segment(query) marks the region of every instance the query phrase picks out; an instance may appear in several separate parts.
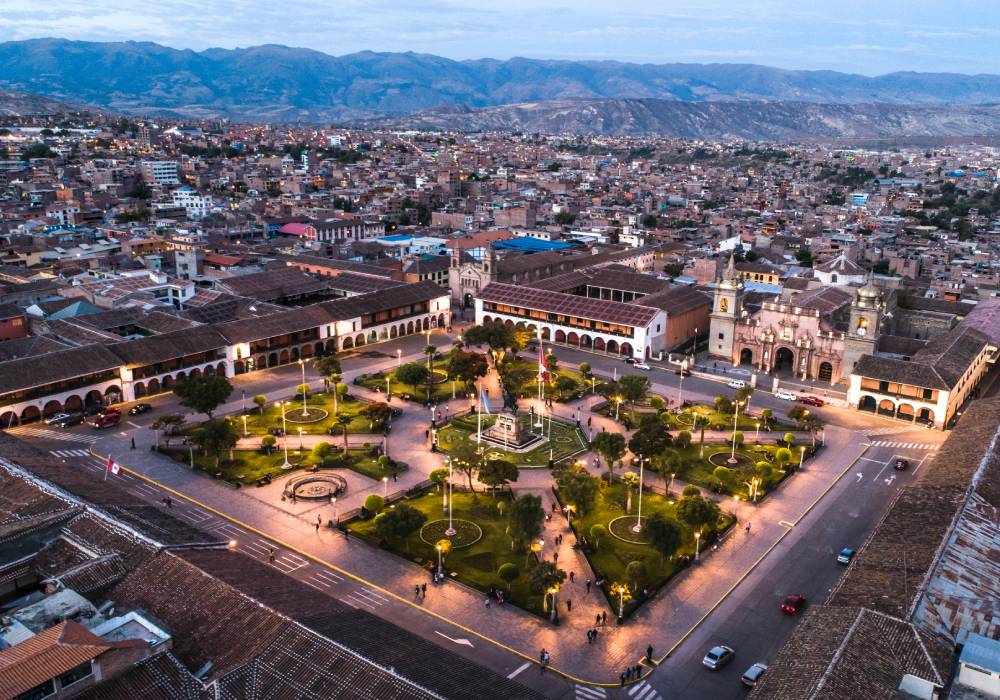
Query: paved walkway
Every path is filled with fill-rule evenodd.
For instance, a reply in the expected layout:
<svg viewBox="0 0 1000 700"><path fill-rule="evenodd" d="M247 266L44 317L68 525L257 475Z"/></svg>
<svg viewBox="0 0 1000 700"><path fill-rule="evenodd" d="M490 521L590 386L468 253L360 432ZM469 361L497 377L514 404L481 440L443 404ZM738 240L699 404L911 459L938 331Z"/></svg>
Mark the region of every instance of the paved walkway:
<svg viewBox="0 0 1000 700"><path fill-rule="evenodd" d="M558 534L567 535L558 550L560 567L575 573L575 581L564 586L559 597L561 623L558 627L511 606L484 608L480 593L454 583L434 588L420 606L535 659L541 646L551 651L553 666L588 681L614 682L623 667L638 663L648 643L660 653L666 652L786 533L860 451L857 433L833 427L826 431L828 448L760 506L744 505L740 517L753 523L750 535L739 527L714 551L706 552L700 564L685 571L621 627L612 624L602 630L598 644L587 645L586 636L598 612L606 612L613 621L615 613L596 589L586 593L586 580L594 578L585 559L572 546L572 536L563 517L556 515L546 524L544 539L549 546ZM158 482L400 596L400 600L411 600L413 582L427 580L424 570L403 559L353 540L347 541L325 528L317 532L313 525L318 514L324 521L333 517L333 505L288 504L266 489L236 489L196 473L149 450L128 450L126 433L110 435L96 447L99 452L113 451L118 461ZM430 421L427 411L412 406L393 424L389 453L410 463L410 468L390 489L403 489L424 479L431 470L442 466L442 455L430 453L424 434ZM539 494L551 510L550 476L546 470L523 470L515 491ZM360 477L337 508L349 508L366 494L386 487ZM621 430L612 420L592 415L592 429ZM556 409L563 413L581 408L599 399L587 396L580 404ZM134 433L141 446L154 438L147 430ZM455 410L467 408L467 399L454 402ZM426 625L415 625L414 632L430 634ZM224 409L238 411L241 401L231 402ZM566 611L566 600L573 600L573 612ZM345 372L348 383L359 372ZM395 358L387 358L386 368L395 364ZM547 546L542 555L552 556Z"/></svg>

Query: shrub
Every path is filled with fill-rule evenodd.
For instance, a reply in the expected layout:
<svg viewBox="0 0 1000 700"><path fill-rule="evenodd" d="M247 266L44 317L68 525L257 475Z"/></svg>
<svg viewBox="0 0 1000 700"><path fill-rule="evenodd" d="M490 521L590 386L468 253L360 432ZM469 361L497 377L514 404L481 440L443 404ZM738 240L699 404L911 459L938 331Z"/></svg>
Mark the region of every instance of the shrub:
<svg viewBox="0 0 1000 700"><path fill-rule="evenodd" d="M579 370L582 375L589 377L591 370L591 365L587 362L581 362L579 366Z"/></svg>
<svg viewBox="0 0 1000 700"><path fill-rule="evenodd" d="M640 583L645 579L648 574L647 566L643 561L637 560L629 563L626 568L626 576L633 584L633 588L637 591L640 587Z"/></svg>
<svg viewBox="0 0 1000 700"><path fill-rule="evenodd" d="M783 447L776 450L775 454L775 458L778 463L783 465L791 461L792 455L791 450Z"/></svg>
<svg viewBox="0 0 1000 700"><path fill-rule="evenodd" d="M262 449L268 454L270 454L272 449L276 446L277 440L275 436L271 435L266 435L262 437L261 443Z"/></svg>
<svg viewBox="0 0 1000 700"><path fill-rule="evenodd" d="M783 436L783 440L786 445L790 446L795 444L795 437L793 433L789 432Z"/></svg>
<svg viewBox="0 0 1000 700"><path fill-rule="evenodd" d="M692 436L689 431L683 430L678 433L674 440L676 446L683 449L689 447L692 441Z"/></svg>
<svg viewBox="0 0 1000 700"><path fill-rule="evenodd" d="M701 494L700 489L696 486L692 484L687 484L682 491L682 497L695 496L700 496Z"/></svg>
<svg viewBox="0 0 1000 700"><path fill-rule="evenodd" d="M658 396L653 396L650 400L651 407L658 411L662 410L664 406L664 402L662 398Z"/></svg>
<svg viewBox="0 0 1000 700"><path fill-rule="evenodd" d="M734 441L737 447L743 446L745 440L744 433L738 430L734 435Z"/></svg>
<svg viewBox="0 0 1000 700"><path fill-rule="evenodd" d="M384 506L384 501L383 497L377 494L369 494L364 501L364 505L365 509L374 513L380 512Z"/></svg>
<svg viewBox="0 0 1000 700"><path fill-rule="evenodd" d="M500 566L498 570L498 576L507 583L508 592L513 581L517 579L520 574L519 570L515 564L508 562Z"/></svg>
<svg viewBox="0 0 1000 700"><path fill-rule="evenodd" d="M608 536L608 530L603 524L597 523L592 526L589 531L590 536L596 548L599 549L600 541Z"/></svg>

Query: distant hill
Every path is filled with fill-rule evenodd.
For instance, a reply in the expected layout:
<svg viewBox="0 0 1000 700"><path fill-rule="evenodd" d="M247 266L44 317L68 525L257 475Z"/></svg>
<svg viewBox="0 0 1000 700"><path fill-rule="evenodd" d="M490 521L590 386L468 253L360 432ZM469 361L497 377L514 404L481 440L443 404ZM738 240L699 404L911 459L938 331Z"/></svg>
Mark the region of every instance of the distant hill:
<svg viewBox="0 0 1000 700"><path fill-rule="evenodd" d="M479 109L449 107L423 111L400 117L385 117L358 121L358 126L453 131L507 131L615 135L653 135L676 138L721 140L732 139L795 141L850 139L977 136L1000 134L1000 106L974 105L822 104L795 102L684 102L655 99L623 99L619 100L573 100L506 105Z"/></svg>
<svg viewBox="0 0 1000 700"><path fill-rule="evenodd" d="M54 114L87 111L97 111L92 108L39 95L16 93L0 89L0 116L21 116Z"/></svg>
<svg viewBox="0 0 1000 700"><path fill-rule="evenodd" d="M337 57L311 50L271 45L232 50L214 49L198 52L136 42L105 43L39 39L0 43L0 88L102 106L116 111L199 117L226 116L241 119L288 122L322 122L407 113L453 105L482 108L519 103L604 99L627 100L622 107L628 115L652 98L683 103L756 102L803 102L821 104L918 104L923 105L1000 103L1000 76L916 73L894 73L873 77L829 71L792 71L747 64L635 64L607 61L502 60L486 59L459 61L424 54L363 52Z"/></svg>

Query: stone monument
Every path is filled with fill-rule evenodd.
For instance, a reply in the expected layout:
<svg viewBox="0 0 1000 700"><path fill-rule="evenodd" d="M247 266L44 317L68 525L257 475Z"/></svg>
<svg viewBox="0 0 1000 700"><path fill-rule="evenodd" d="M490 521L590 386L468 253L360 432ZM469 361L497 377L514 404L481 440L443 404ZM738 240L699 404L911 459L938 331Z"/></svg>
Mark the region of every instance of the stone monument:
<svg viewBox="0 0 1000 700"><path fill-rule="evenodd" d="M542 436L532 433L521 426L516 413L503 412L498 414L495 423L482 433L482 440L491 444L513 451L524 451L532 448L544 439Z"/></svg>

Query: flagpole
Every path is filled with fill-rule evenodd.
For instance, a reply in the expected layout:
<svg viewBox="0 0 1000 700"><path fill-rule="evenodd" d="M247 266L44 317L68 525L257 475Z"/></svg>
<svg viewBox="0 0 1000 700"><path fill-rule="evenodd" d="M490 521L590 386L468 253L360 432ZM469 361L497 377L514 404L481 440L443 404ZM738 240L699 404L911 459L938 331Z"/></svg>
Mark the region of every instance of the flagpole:
<svg viewBox="0 0 1000 700"><path fill-rule="evenodd" d="M542 417L543 405L543 374L545 365L543 359L544 358L543 341L541 331L539 327L538 334L539 360L538 379L538 415L535 427L540 428L544 426Z"/></svg>
<svg viewBox="0 0 1000 700"><path fill-rule="evenodd" d="M482 390L481 386L478 386L477 397L477 447L481 445L481 427L482 405Z"/></svg>

